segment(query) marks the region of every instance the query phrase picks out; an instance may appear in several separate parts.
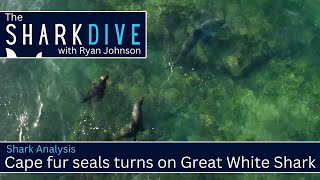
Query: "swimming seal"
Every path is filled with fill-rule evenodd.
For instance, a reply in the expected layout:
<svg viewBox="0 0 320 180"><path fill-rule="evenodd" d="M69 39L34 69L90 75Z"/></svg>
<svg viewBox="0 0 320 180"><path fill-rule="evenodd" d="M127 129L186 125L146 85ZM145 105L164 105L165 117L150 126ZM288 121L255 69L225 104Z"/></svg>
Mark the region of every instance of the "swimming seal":
<svg viewBox="0 0 320 180"><path fill-rule="evenodd" d="M214 19L212 20L208 20L203 23L198 27L195 30L191 35L191 36L187 38L184 42L182 46L181 51L177 58L177 60L172 64L172 68L173 67L180 63L184 61L191 50L195 47L198 42L208 37L209 36L214 36L217 31L225 24L224 20Z"/></svg>
<svg viewBox="0 0 320 180"><path fill-rule="evenodd" d="M95 97L97 97L99 101L100 100L103 98L105 92L106 86L106 82L109 78L108 74L103 76L101 76L99 81L92 84L91 88L88 92L86 96L80 101L83 103L87 102L89 101Z"/></svg>
<svg viewBox="0 0 320 180"><path fill-rule="evenodd" d="M139 131L144 131L144 127L142 121L142 106L144 98L142 96L139 101L135 103L134 103L131 116L130 123L127 124L125 128L114 134L114 139L125 138L133 138L134 142L136 140L136 136Z"/></svg>

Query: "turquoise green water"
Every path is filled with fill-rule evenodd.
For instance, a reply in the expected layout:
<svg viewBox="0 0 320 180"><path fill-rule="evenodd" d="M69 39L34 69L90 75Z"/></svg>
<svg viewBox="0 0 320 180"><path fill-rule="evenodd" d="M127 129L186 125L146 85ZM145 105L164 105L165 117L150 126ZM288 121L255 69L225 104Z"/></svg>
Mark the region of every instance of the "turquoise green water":
<svg viewBox="0 0 320 180"><path fill-rule="evenodd" d="M123 127L129 120L133 103L141 96L145 97L143 113L146 131L138 135L137 140L142 141L236 141L243 140L256 141L279 140L283 141L296 140L319 140L320 116L320 100L319 50L320 0L285 0L281 1L271 0L229 0L164 0L108 1L98 0L92 1L86 0L70 1L59 0L17 1L0 1L0 10L146 10L148 14L148 58L144 60L129 59L125 60L0 60L0 140L5 141L13 140L18 141L60 140L71 141L104 141L112 133ZM0 179L166 179L319 179L319 175L241 174L213 174L209 175L187 174L97 174L79 174L69 175L57 174L17 175L1 174ZM225 19L226 24L215 36L199 43L192 51L182 64L172 70L168 66L168 62L173 62L179 53L183 42L194 29L204 21L213 18ZM101 103L91 105L78 103L92 82L107 72L110 76L105 97Z"/></svg>

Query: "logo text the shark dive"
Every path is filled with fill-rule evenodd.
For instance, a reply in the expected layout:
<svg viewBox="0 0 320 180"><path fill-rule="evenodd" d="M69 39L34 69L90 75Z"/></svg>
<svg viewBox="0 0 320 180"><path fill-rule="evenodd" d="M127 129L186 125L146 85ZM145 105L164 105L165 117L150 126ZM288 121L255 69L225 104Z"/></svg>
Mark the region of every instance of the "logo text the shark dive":
<svg viewBox="0 0 320 180"><path fill-rule="evenodd" d="M109 12L82 12L78 11L72 12L49 11L47 12L0 12L0 34L4 35L0 40L0 57L13 58L17 57L22 58L30 58L34 57L41 58L146 58L146 47L147 43L146 30L146 12L117 12L113 11Z"/></svg>

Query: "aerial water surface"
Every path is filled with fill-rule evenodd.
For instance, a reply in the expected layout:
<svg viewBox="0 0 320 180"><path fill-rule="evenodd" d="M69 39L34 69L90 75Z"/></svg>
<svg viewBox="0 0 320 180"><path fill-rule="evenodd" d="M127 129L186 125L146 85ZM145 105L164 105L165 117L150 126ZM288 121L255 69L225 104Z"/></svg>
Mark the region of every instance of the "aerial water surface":
<svg viewBox="0 0 320 180"><path fill-rule="evenodd" d="M44 60L34 59L0 60L0 141L105 141L115 132L124 127L129 120L133 104L141 97L145 97L143 107L143 121L146 130L137 135L137 141L320 141L320 76L319 72L320 66L320 1L314 0L228 0L125 0L121 1L93 0L68 1L64 0L9 0L0 2L0 10L146 10L148 14L148 59L101 60L87 59L48 59ZM319 175L307 174L130 174L0 174L0 179L56 179L60 180L75 179L132 179L136 180L149 179L286 179L320 179ZM221 19L226 23L217 31L202 38L178 64L172 67L182 50L182 45L189 36L206 21L213 19ZM88 88L104 74L109 75L106 92L103 101L95 103L80 103Z"/></svg>

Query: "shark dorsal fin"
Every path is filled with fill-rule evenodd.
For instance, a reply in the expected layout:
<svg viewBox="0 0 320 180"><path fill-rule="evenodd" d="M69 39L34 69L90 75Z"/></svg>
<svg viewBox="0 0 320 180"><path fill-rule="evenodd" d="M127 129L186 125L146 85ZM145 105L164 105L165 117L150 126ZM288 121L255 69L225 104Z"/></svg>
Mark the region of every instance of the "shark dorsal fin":
<svg viewBox="0 0 320 180"><path fill-rule="evenodd" d="M36 57L37 58L42 58L42 52L41 52L37 54Z"/></svg>
<svg viewBox="0 0 320 180"><path fill-rule="evenodd" d="M17 58L17 56L15 52L11 49L10 48L6 48L7 59L8 58Z"/></svg>

